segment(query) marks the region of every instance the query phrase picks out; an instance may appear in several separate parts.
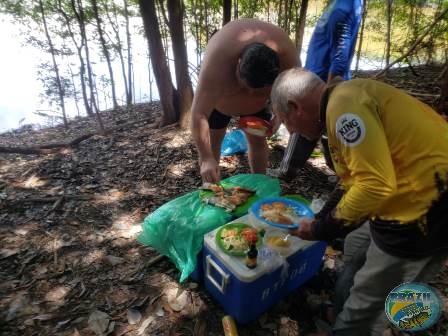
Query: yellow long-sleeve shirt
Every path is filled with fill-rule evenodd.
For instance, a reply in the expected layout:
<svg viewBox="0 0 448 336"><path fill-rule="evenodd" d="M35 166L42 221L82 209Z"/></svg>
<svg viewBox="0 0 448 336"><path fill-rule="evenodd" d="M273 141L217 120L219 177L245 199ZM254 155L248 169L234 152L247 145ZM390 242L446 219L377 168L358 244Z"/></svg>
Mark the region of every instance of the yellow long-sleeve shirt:
<svg viewBox="0 0 448 336"><path fill-rule="evenodd" d="M403 223L418 219L427 212L432 201L438 198L435 173L446 180L448 172L448 123L428 106L400 90L381 82L364 79L356 79L338 84L330 94L326 110L326 124L330 150L335 169L346 191L343 197L337 206L335 217L351 222L357 222L361 219L374 218L397 221Z"/></svg>

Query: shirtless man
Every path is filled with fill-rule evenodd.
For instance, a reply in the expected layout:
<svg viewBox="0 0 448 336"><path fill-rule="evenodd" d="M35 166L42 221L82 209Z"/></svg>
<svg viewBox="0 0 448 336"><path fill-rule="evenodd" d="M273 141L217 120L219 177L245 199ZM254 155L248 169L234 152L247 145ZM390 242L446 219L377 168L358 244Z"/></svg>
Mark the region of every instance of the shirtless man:
<svg viewBox="0 0 448 336"><path fill-rule="evenodd" d="M201 176L204 182L216 182L220 180L219 164L221 144L225 134L228 123L232 117L252 115L270 121L270 114L266 109L272 83L281 71L297 66L299 61L295 46L286 33L280 28L272 24L254 19L242 19L228 23L211 38L207 47L199 76L198 86L194 98L192 106L192 120L191 127L193 138L198 149ZM252 173L266 173L268 159L268 149L265 137L246 133L249 146L249 162Z"/></svg>

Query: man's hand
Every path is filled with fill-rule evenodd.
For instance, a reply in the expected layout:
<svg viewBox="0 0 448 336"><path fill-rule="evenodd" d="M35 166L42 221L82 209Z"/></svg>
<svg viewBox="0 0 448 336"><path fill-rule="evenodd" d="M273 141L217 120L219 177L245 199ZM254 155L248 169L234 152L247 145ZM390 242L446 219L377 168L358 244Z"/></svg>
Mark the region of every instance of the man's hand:
<svg viewBox="0 0 448 336"><path fill-rule="evenodd" d="M220 175L219 166L215 159L210 159L204 160L201 162L200 169L200 173L204 182L214 183L219 181L220 179Z"/></svg>
<svg viewBox="0 0 448 336"><path fill-rule="evenodd" d="M315 240L313 234L313 228L315 224L316 221L314 219L304 218L300 221L299 226L299 228L295 230L290 230L290 234L298 237L305 240Z"/></svg>

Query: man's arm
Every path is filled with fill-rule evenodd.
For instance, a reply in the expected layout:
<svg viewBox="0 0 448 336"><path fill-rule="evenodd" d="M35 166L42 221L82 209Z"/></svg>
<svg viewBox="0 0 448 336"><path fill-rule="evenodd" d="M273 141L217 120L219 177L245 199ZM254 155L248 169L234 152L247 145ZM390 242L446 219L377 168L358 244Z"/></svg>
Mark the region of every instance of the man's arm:
<svg viewBox="0 0 448 336"><path fill-rule="evenodd" d="M322 213L316 216L316 221L305 223L293 234L306 239L330 240L334 238L343 236L376 214L377 209L386 202L388 198L396 192L397 185L394 167L386 136L380 118L376 111L376 104L374 100L365 100L361 104L355 100L361 95L357 91L353 91L350 95L346 94L344 98L332 102L330 108L337 108L341 110L337 113L331 113L328 125L328 133L334 140L334 149L339 157L339 171L346 171L347 176L350 180L343 195L340 190L335 197L343 196L333 209L334 202ZM346 121L351 125L358 125L351 135L346 134L347 128L343 126ZM352 111L352 113L346 113L340 111ZM341 176L343 184L345 178Z"/></svg>
<svg viewBox="0 0 448 336"><path fill-rule="evenodd" d="M219 180L219 167L212 150L210 139L210 131L208 119L212 111L216 104L216 96L212 93L214 89L205 90L204 87L207 87L205 80L201 77L193 100L192 107L191 132L198 151L200 168L200 172L204 182L215 182Z"/></svg>
<svg viewBox="0 0 448 336"><path fill-rule="evenodd" d="M331 51L331 64L328 75L328 81L332 80L336 76L343 76L350 66L349 62L353 51L351 47L352 37L352 28L351 30L353 18L348 14L337 9L330 17L329 27L332 38L331 42L332 46Z"/></svg>

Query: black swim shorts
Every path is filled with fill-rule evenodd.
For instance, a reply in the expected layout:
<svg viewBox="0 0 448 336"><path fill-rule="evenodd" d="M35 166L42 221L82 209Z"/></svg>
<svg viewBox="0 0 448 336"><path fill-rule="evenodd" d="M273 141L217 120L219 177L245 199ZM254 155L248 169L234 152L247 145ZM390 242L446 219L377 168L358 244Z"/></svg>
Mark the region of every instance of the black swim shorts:
<svg viewBox="0 0 448 336"><path fill-rule="evenodd" d="M226 128L230 121L231 117L223 114L217 110L215 109L214 109L211 114L208 120L209 125L210 129L219 129ZM272 116L267 107L264 107L263 109L256 113L251 115L244 115L247 116L252 116L260 118L269 121L271 120Z"/></svg>

